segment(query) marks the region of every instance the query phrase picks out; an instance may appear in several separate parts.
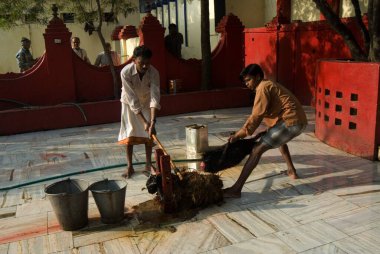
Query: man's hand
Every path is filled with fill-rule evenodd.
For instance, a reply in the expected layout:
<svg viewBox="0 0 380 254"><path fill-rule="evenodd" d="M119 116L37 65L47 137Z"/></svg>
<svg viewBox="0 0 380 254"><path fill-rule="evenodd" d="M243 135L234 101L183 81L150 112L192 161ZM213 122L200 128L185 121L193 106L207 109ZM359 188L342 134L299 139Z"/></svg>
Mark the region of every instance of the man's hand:
<svg viewBox="0 0 380 254"><path fill-rule="evenodd" d="M147 132L149 132L150 126L149 122L145 121L144 122L144 130Z"/></svg>
<svg viewBox="0 0 380 254"><path fill-rule="evenodd" d="M152 135L152 134L156 134L155 126L155 122L151 122L151 123L148 129L149 137L153 136Z"/></svg>
<svg viewBox="0 0 380 254"><path fill-rule="evenodd" d="M245 132L241 129L235 132L230 133L230 135L229 140L228 138L229 143L233 143L240 139L242 139L246 137L246 136Z"/></svg>
<svg viewBox="0 0 380 254"><path fill-rule="evenodd" d="M237 141L238 140L240 139L234 135L236 134L233 134L229 136L231 137L228 138L228 142L231 143L233 143Z"/></svg>

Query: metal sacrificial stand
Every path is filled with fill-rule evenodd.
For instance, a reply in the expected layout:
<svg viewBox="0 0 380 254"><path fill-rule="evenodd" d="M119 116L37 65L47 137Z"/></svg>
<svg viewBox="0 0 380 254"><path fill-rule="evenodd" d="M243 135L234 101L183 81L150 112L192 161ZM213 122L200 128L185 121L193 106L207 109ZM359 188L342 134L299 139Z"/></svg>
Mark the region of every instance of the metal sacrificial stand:
<svg viewBox="0 0 380 254"><path fill-rule="evenodd" d="M166 213L171 213L175 211L175 209L173 201L173 179L171 171L170 156L171 155L165 155L162 149L156 149L155 152L155 157L157 168L156 174L161 174L162 184L162 193L158 193L160 197L161 197L163 201L164 211Z"/></svg>

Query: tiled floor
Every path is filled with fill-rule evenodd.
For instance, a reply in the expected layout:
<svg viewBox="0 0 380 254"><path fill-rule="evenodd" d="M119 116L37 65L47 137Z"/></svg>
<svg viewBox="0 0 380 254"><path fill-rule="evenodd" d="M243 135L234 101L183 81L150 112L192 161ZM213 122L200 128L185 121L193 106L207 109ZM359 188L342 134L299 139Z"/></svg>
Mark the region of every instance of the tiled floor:
<svg viewBox="0 0 380 254"><path fill-rule="evenodd" d="M70 232L61 230L51 206L44 193L44 187L59 179L52 179L0 192L0 254L27 253L230 253L380 253L380 173L379 164L350 155L326 145L314 137L314 113L312 108L306 108L310 124L304 133L288 144L296 167L301 178L294 181L278 172L287 168L278 150L268 151L245 185L241 199L226 199L222 206L215 205L199 211L194 217L186 219L180 218L169 219L160 223L144 221L132 216L117 225L105 225L100 222L98 211L93 198L89 198L89 225L83 229ZM125 167L125 149L115 144L118 132L119 123L33 133L0 137L0 188L77 172L85 172L71 177L85 179L91 183L105 178L118 179ZM195 123L208 125L210 147L221 145L226 141L229 132L238 129L250 112L250 108L216 110L158 118L157 129L159 138L173 158L178 160L197 157L186 152L185 126ZM136 174L128 181L126 203L127 210L132 215L132 207L154 198L144 189L146 178L141 172L144 166L145 155L143 146L136 146L134 154ZM239 175L242 165L220 172L225 187L232 185ZM197 168L197 163L190 163L189 167Z"/></svg>

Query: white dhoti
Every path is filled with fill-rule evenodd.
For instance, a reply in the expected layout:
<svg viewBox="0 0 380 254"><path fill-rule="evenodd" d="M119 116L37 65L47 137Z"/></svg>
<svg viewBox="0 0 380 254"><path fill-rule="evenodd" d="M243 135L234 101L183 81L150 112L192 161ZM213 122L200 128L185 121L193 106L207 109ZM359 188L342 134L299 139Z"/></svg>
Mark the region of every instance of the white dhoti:
<svg viewBox="0 0 380 254"><path fill-rule="evenodd" d="M123 68L121 72L122 88L121 100L122 106L121 121L121 125L118 138L119 144L135 145L138 144L153 144L153 143L144 127L143 121L139 118L138 113L141 112L148 123L150 122L151 114L151 108L160 109L160 94L159 75L157 70L151 65L141 79L137 71L135 64L131 63Z"/></svg>
<svg viewBox="0 0 380 254"><path fill-rule="evenodd" d="M134 112L132 112L128 104L122 103L121 124L118 138L119 144L127 144L132 145L141 144L152 143L148 136L148 132L144 131L144 124ZM141 111L145 118L149 123L150 119L150 108L143 108Z"/></svg>

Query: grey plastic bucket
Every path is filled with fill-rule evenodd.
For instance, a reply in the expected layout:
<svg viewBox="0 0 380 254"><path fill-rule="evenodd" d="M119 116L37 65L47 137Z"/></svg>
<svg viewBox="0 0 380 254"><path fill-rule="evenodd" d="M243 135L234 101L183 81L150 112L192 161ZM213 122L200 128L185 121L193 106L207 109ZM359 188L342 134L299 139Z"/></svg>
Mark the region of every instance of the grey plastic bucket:
<svg viewBox="0 0 380 254"><path fill-rule="evenodd" d="M68 179L61 181L57 182L50 185L45 188L45 192L51 204L59 222L63 230L74 230L82 228L88 224L88 188L89 184L87 181L75 179Z"/></svg>
<svg viewBox="0 0 380 254"><path fill-rule="evenodd" d="M91 184L89 188L91 191L101 216L101 221L106 224L111 224L121 222L124 218L124 213L125 199L127 183L122 180L110 180L106 179L101 181Z"/></svg>

